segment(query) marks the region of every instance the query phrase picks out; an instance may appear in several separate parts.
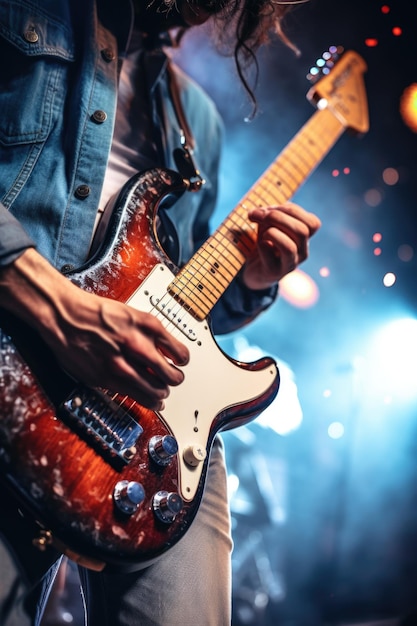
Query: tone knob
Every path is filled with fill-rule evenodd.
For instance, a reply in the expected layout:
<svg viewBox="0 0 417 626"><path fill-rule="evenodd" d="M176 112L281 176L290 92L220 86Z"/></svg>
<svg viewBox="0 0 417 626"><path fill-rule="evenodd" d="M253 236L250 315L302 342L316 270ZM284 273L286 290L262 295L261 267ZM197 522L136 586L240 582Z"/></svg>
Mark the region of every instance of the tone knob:
<svg viewBox="0 0 417 626"><path fill-rule="evenodd" d="M196 444L195 445L191 445L186 448L183 453L183 458L185 462L192 467L195 467L205 460L207 454L205 449L201 446Z"/></svg>
<svg viewBox="0 0 417 626"><path fill-rule="evenodd" d="M153 498L153 510L158 519L165 523L169 524L173 522L178 514L182 509L183 505L182 499L178 493L163 491L158 491Z"/></svg>
<svg viewBox="0 0 417 626"><path fill-rule="evenodd" d="M161 466L166 466L170 461L178 452L178 445L176 439L170 435L161 436L160 434L151 438L148 445L149 453L154 462Z"/></svg>
<svg viewBox="0 0 417 626"><path fill-rule="evenodd" d="M145 492L143 487L140 483L133 481L122 480L117 482L114 488L113 497L115 503L119 510L128 515L131 515L136 512L140 504L145 498Z"/></svg>

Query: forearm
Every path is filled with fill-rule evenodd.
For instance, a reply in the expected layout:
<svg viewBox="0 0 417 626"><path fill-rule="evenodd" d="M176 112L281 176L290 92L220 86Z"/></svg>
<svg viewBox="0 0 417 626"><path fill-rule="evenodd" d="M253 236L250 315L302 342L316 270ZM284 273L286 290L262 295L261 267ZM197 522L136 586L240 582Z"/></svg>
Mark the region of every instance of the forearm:
<svg viewBox="0 0 417 626"><path fill-rule="evenodd" d="M129 396L149 408L160 409L171 385L176 385L183 381L183 373L176 365L185 365L188 360L188 351L183 344L171 336L155 316L137 310L115 300L105 298L82 290L54 268L35 249L28 249L12 263L0 270L0 306L19 318L35 329L53 352L59 363L71 376L92 387L101 386Z"/></svg>
<svg viewBox="0 0 417 626"><path fill-rule="evenodd" d="M57 318L57 312L68 299L72 289L78 289L73 285L44 259L34 248L28 248L13 261L6 266L0 267L0 306L18 317L45 335L45 329L51 328L53 320Z"/></svg>

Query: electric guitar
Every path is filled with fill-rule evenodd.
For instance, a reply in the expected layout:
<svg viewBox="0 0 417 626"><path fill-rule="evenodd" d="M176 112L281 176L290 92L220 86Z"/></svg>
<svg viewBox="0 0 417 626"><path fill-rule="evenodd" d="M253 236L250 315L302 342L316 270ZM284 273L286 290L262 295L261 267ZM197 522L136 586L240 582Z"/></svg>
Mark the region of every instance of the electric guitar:
<svg viewBox="0 0 417 626"><path fill-rule="evenodd" d="M160 556L178 541L191 525L202 498L212 442L217 432L249 422L273 401L279 387L279 372L273 359L266 357L252 363L241 363L227 356L215 343L207 317L256 244L256 226L248 218L248 212L256 206L280 205L290 198L347 128L361 134L368 129L367 103L363 78L365 63L357 53L349 51L308 91L307 98L318 106L316 112L213 234L180 271L166 258L156 233L157 209L168 195L179 196L187 190L188 182L172 170L152 169L134 176L119 193L102 247L84 267L69 274L69 279L85 290L124 302L158 317L168 330L188 345L191 355L182 385L172 388L163 410L157 413L141 406L129 398L100 388L87 388L66 374L34 331L5 313L1 313L0 378L0 461L2 478L23 509L39 523L39 536L33 539L40 549L51 543L82 565L99 571L107 564L126 567L140 567ZM324 69L335 62L328 55Z"/></svg>

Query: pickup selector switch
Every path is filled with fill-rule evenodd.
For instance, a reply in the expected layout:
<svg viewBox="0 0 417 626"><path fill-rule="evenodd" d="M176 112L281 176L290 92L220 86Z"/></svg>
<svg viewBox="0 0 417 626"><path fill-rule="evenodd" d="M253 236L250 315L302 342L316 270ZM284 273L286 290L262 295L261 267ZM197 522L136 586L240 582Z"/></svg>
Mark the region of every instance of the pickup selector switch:
<svg viewBox="0 0 417 626"><path fill-rule="evenodd" d="M207 454L205 449L200 445L195 444L187 447L183 452L183 458L186 464L192 467L196 467L206 459Z"/></svg>
<svg viewBox="0 0 417 626"><path fill-rule="evenodd" d="M178 493L163 491L158 491L153 498L153 510L158 519L163 522L169 524L173 522L182 509L183 503L182 499Z"/></svg>
<svg viewBox="0 0 417 626"><path fill-rule="evenodd" d="M151 438L148 445L149 454L155 463L161 466L166 466L177 453L178 451L178 445L176 439L170 435L161 436L163 435L158 435Z"/></svg>
<svg viewBox="0 0 417 626"><path fill-rule="evenodd" d="M131 515L136 512L139 506L145 498L145 492L143 487L140 483L133 481L122 480L117 482L114 488L113 495L114 502L119 510L128 515Z"/></svg>

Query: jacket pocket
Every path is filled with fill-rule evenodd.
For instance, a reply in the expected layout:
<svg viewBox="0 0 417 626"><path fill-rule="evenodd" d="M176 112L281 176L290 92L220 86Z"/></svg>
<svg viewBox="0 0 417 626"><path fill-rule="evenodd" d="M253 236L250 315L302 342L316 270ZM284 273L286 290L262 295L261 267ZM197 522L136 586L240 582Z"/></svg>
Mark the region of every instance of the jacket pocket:
<svg viewBox="0 0 417 626"><path fill-rule="evenodd" d="M53 123L55 99L63 98L59 91L63 83L62 73L67 71L75 57L73 37L69 18L67 23L56 13L48 12L44 7L50 3L46 2L43 6L35 5L27 1L0 0L0 56L2 60L0 72L0 142L3 146L41 142L45 140ZM56 2L57 7L62 3ZM56 111L61 110L55 106Z"/></svg>

